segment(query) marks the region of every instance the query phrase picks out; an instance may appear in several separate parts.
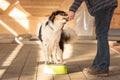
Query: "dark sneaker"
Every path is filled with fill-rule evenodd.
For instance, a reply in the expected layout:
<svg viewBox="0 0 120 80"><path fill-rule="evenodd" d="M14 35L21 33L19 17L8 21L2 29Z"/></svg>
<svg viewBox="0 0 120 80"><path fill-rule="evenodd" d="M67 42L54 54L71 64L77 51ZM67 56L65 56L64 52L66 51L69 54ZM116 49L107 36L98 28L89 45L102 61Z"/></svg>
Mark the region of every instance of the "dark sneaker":
<svg viewBox="0 0 120 80"><path fill-rule="evenodd" d="M95 75L101 77L105 77L109 76L109 71L101 70L101 69L97 67L95 68L90 67L85 69L84 69L87 73L91 75Z"/></svg>

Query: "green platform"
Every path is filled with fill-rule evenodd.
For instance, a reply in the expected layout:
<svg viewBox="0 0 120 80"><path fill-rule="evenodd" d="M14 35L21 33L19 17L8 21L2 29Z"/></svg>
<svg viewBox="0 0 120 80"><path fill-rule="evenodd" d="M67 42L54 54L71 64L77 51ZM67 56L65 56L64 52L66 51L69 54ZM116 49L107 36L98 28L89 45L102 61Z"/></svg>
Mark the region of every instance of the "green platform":
<svg viewBox="0 0 120 80"><path fill-rule="evenodd" d="M62 64L48 64L50 65L45 65L44 68L44 73L51 74L67 74L67 66Z"/></svg>

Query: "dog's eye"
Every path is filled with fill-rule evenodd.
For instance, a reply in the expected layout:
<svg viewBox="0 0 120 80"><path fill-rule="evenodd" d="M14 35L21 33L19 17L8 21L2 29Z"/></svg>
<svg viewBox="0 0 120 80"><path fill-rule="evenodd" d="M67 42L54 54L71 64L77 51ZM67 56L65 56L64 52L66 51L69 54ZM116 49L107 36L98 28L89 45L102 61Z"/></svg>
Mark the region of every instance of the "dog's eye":
<svg viewBox="0 0 120 80"><path fill-rule="evenodd" d="M64 16L68 16L65 12L63 15Z"/></svg>
<svg viewBox="0 0 120 80"><path fill-rule="evenodd" d="M65 19L67 18L62 18Z"/></svg>
<svg viewBox="0 0 120 80"><path fill-rule="evenodd" d="M62 18L67 21L68 21L68 18Z"/></svg>
<svg viewBox="0 0 120 80"><path fill-rule="evenodd" d="M68 14L64 14L64 16L68 16Z"/></svg>
<svg viewBox="0 0 120 80"><path fill-rule="evenodd" d="M63 16L68 16L68 14L64 13L59 14Z"/></svg>

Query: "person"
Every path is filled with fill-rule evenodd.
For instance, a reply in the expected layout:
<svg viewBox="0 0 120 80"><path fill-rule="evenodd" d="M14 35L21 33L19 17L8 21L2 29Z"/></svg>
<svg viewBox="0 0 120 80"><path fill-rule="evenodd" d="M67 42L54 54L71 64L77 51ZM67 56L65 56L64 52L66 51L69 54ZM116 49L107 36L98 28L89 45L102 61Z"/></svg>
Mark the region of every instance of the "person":
<svg viewBox="0 0 120 80"><path fill-rule="evenodd" d="M113 14L115 9L118 5L118 1L116 0L74 0L74 1L70 7L69 10L68 15L69 13L68 17L69 15L69 20L75 19L74 18L75 14L78 9L83 1L85 1L87 7L90 14L95 17L95 24L96 28L95 33L96 31L97 47L97 53L92 65L86 69L84 70L86 70L88 74L100 76L108 76L109 74L110 58L109 44L108 41L108 32L110 25L110 24L112 17Z"/></svg>

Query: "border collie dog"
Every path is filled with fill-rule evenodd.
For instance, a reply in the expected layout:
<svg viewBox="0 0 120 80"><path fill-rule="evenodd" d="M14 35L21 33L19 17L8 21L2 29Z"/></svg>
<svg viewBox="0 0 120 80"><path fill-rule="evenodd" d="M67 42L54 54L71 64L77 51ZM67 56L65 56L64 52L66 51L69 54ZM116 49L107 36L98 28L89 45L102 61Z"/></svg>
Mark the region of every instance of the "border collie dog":
<svg viewBox="0 0 120 80"><path fill-rule="evenodd" d="M72 30L73 33L72 33L66 29L66 30L63 28L65 24L68 20L68 15L67 13L63 11L58 10L56 11L55 11L50 15L48 19L41 24L39 31L39 38L41 42L41 49L44 54L45 58L45 64L55 63L53 64L62 63L63 61L63 54L64 46L64 42L69 41L74 34L74 30L73 32Z"/></svg>

